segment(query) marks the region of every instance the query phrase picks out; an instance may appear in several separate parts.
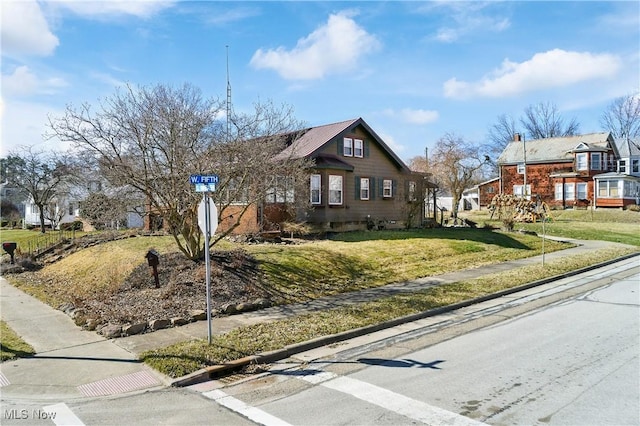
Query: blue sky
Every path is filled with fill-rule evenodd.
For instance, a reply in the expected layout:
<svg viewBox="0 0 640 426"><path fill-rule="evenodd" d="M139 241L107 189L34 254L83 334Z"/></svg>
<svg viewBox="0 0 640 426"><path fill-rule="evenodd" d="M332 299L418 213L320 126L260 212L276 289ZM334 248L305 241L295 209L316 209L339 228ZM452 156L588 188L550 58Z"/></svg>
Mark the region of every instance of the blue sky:
<svg viewBox="0 0 640 426"><path fill-rule="evenodd" d="M264 99L293 106L296 118L312 126L361 117L405 160L421 154L447 132L479 144L485 142L488 129L502 113L518 118L528 105L552 101L564 117L577 119L582 133L600 132L599 117L614 98L640 92L640 4L636 1L602 2L447 1L329 2L113 1L64 1L2 0L1 45L2 53L1 156L22 145L36 146L41 149L67 149L60 141L42 139L47 116L60 116L67 104L96 104L124 84L142 85L190 83L200 88L206 96L226 98L227 51L234 111L249 111L253 102Z"/></svg>

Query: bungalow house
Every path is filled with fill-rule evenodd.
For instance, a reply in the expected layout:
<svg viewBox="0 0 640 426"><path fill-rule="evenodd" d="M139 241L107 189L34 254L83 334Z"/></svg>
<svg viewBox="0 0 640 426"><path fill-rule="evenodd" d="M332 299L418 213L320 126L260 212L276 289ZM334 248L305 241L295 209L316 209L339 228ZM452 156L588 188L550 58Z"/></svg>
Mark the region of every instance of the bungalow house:
<svg viewBox="0 0 640 426"><path fill-rule="evenodd" d="M311 159L315 162L309 178L309 189L311 209L298 215L296 220L305 222L323 231L344 231L370 228L401 228L422 225L427 215L426 206L435 194L435 185L428 180L429 174L413 172L370 127L361 117L337 123L308 128L283 151L280 155Z"/></svg>
<svg viewBox="0 0 640 426"><path fill-rule="evenodd" d="M584 207L622 207L636 203L637 193L640 187L640 174L637 170L640 157L637 144L630 141L617 141L607 132L573 136L550 138L526 141L517 133L513 141L509 143L498 159L500 174L500 192L529 198L533 195L539 195L543 201L553 208ZM634 163L636 167L635 175L633 171Z"/></svg>

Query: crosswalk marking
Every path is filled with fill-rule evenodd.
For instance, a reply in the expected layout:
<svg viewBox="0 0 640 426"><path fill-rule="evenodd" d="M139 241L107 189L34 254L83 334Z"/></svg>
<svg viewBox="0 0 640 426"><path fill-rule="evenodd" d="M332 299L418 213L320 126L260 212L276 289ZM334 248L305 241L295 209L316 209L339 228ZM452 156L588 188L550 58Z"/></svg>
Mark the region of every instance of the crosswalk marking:
<svg viewBox="0 0 640 426"><path fill-rule="evenodd" d="M43 407L43 411L47 414L49 419L54 422L58 426L84 426L84 424L71 410L65 403L60 403L56 404Z"/></svg>
<svg viewBox="0 0 640 426"><path fill-rule="evenodd" d="M335 377L337 378L320 383L321 386L341 392L415 420L432 425L440 424L466 426L476 426L485 425L483 423L443 409L405 396L375 385L370 384L359 380L347 377Z"/></svg>
<svg viewBox="0 0 640 426"><path fill-rule="evenodd" d="M240 414L257 423L267 426L291 426L286 422L276 417L271 415L260 409L251 406L238 399L231 396L220 390L218 389L202 393L204 396L211 399L224 406Z"/></svg>
<svg viewBox="0 0 640 426"><path fill-rule="evenodd" d="M471 426L486 426L486 424L447 410L411 398L366 382L348 377L342 377L330 372L316 370L310 371L302 370L297 372L296 377L311 384L325 387L352 396L361 400L425 424L434 425ZM260 409L251 406L227 394L221 390L213 390L203 393L203 395L232 410L260 424L268 426L277 425L289 425L285 421L271 415Z"/></svg>

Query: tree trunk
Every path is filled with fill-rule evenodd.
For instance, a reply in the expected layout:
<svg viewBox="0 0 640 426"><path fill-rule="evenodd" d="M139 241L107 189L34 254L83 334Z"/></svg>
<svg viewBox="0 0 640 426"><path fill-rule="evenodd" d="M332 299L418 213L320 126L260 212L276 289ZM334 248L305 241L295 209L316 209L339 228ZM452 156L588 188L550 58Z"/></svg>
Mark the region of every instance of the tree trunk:
<svg viewBox="0 0 640 426"><path fill-rule="evenodd" d="M44 205L37 204L36 206L38 207L39 212L39 216L41 233L45 233L46 232L45 227Z"/></svg>

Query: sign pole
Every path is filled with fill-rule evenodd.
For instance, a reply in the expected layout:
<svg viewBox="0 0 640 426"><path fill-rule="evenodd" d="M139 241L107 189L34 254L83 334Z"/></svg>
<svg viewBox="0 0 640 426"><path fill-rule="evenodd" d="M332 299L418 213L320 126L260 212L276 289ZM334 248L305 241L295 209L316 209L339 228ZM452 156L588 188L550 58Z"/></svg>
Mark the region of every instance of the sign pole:
<svg viewBox="0 0 640 426"><path fill-rule="evenodd" d="M212 341L211 307L211 278L210 255L209 248L210 240L210 212L209 197L207 192L203 192L203 200L205 208L205 257L206 279L206 306L207 312L208 334L208 344L210 345Z"/></svg>

